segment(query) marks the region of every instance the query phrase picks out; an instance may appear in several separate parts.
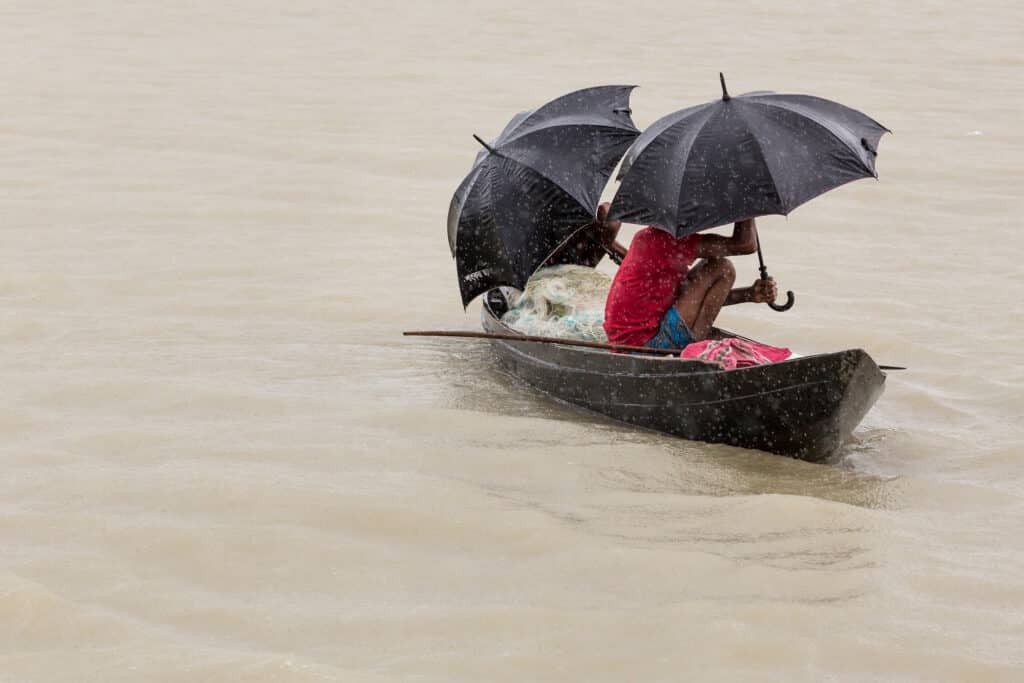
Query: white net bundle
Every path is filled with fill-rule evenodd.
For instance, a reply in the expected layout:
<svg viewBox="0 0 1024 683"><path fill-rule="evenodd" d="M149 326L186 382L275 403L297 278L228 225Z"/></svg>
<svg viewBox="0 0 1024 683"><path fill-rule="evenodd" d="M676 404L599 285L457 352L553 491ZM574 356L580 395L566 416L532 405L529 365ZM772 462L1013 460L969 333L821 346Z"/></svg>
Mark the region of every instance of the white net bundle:
<svg viewBox="0 0 1024 683"><path fill-rule="evenodd" d="M590 341L607 342L607 337L603 328L604 308L611 281L609 276L591 268L575 265L559 265L538 270L530 279L525 288L501 320L523 334L571 338Z"/></svg>

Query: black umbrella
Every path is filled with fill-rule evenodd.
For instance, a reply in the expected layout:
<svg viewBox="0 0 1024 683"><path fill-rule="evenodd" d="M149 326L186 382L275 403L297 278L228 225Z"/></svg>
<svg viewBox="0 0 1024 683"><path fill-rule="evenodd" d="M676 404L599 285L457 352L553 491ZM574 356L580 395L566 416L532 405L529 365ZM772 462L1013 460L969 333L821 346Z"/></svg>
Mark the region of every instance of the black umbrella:
<svg viewBox="0 0 1024 683"><path fill-rule="evenodd" d="M722 99L671 113L646 128L625 156L619 176L622 182L612 203L610 219L655 226L679 237L746 218L774 214L785 215L811 198L851 181L866 177L876 177L875 160L878 141L888 129L860 112L828 100L812 96L758 92L730 97L721 74Z"/></svg>
<svg viewBox="0 0 1024 683"><path fill-rule="evenodd" d="M497 138L488 143L473 135L484 148L478 155L472 169L457 190L451 202L448 219L449 244L457 266L460 288L464 305L483 292L504 284L522 289L529 277L558 247L571 244L575 239L587 239L579 230L594 220L602 191L614 167L639 133L630 118L629 97L634 86L600 86L577 91L556 99L535 110L516 115Z"/></svg>

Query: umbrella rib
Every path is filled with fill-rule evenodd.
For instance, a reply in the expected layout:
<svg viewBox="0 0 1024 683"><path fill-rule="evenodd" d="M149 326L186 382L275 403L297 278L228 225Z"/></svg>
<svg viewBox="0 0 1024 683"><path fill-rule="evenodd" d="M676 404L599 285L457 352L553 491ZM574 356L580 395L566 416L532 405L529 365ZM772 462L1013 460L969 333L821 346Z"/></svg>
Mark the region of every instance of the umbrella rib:
<svg viewBox="0 0 1024 683"><path fill-rule="evenodd" d="M453 210L457 208L459 219L464 206L465 202L473 187L479 179L482 169L482 165L476 165L470 172L457 189L452 202L449 208L448 227L448 238L450 250L455 258L457 245L458 221L455 224L455 232L452 231ZM456 200L463 189L461 200L456 206Z"/></svg>
<svg viewBox="0 0 1024 683"><path fill-rule="evenodd" d="M825 131L836 140L844 147L853 153L853 155L864 171L870 176L877 178L877 173L867 166L861 158L858 150L840 136L830 127L807 111L797 111L779 102L766 102L751 100L748 103L757 105L768 108L776 107L801 117L812 123Z"/></svg>
<svg viewBox="0 0 1024 683"><path fill-rule="evenodd" d="M537 272L552 255L567 243L577 234L590 223L586 222L575 229L534 267L521 283L517 277L519 269L509 256L510 251L500 232L496 230L499 236L498 242L501 246L503 259L508 272L513 275L511 285L521 290L525 284L533 274ZM554 187L578 203L585 212L589 213L585 206L558 184L539 171L511 157L501 157L515 163L528 170L535 173ZM492 178L488 172L488 193L490 193ZM497 225L496 219L492 224ZM488 202L489 207L492 202Z"/></svg>
<svg viewBox="0 0 1024 683"><path fill-rule="evenodd" d="M784 100L779 103L778 98L797 98L834 105L851 113L862 117L868 122L876 126L884 132L892 133L891 129L863 112L834 101L812 95L766 92L761 94L753 93L748 93L749 101L770 105L775 104L795 113L795 110L782 106L784 104L792 104Z"/></svg>
<svg viewBox="0 0 1024 683"><path fill-rule="evenodd" d="M634 126L624 124L618 125L604 119L597 119L593 122L581 121L579 116L565 116L560 119L553 119L541 125L526 131L512 134L506 139L499 143L501 147L506 147L510 144L519 142L537 133L548 131L554 128L565 127L589 128L619 132L627 132L639 135L640 131Z"/></svg>
<svg viewBox="0 0 1024 683"><path fill-rule="evenodd" d="M491 230L497 237L494 241L501 251L501 266L506 273L511 271L506 246L496 229L497 223L495 216L488 211L486 211L487 219L485 225L489 225ZM494 165L486 162L486 166L480 169L482 178L478 176L477 180L481 182L481 186L488 196L492 193ZM475 295L470 299L466 300L465 285L460 274L459 283L463 298L464 309ZM458 262L458 250L462 243L457 241L456 248L456 259ZM486 208L492 206L492 202L488 201L483 203Z"/></svg>
<svg viewBox="0 0 1024 683"><path fill-rule="evenodd" d="M568 97L576 96L581 97L587 94L605 90L624 90L624 100L620 102L618 97L613 98L615 102L610 103L628 109L632 91L638 86L635 85L611 85L607 86L594 86L575 91L547 103L528 113L521 121L517 122L515 128L520 129L526 127L529 122L536 117L547 115L550 106ZM573 113L566 113L558 117L542 122L542 127L534 130L544 129L548 124L561 118L582 118L589 113L581 111ZM636 133L640 132L629 118L628 127L620 128ZM503 144L519 138L509 130L511 134L507 140L502 141ZM611 121L601 118L606 124ZM600 125L598 124L584 124L588 125ZM615 129L620 129L613 125Z"/></svg>
<svg viewBox="0 0 1024 683"><path fill-rule="evenodd" d="M565 189L560 182L552 178L539 169L512 156L504 152L500 155L524 168L534 172L549 182L569 196L588 212L592 214L597 208L590 209L585 202L585 198L578 197L573 193Z"/></svg>
<svg viewBox="0 0 1024 683"><path fill-rule="evenodd" d="M626 158L631 156L634 161L642 155L647 147L668 130L682 121L688 116L696 116L697 110L711 107L713 103L705 103L674 112L660 118L647 127L634 141L624 155L624 166L631 161ZM619 180L628 174L628 169L622 167L619 174Z"/></svg>
<svg viewBox="0 0 1024 683"><path fill-rule="evenodd" d="M772 185L773 190L782 211L782 215L788 215L791 209L788 205L788 201L784 199L779 191L777 183L774 176L775 172L756 135L751 131L751 138L765 166L768 170ZM736 107L735 111L747 124L748 128L752 128L751 124L743 112L742 107Z"/></svg>
<svg viewBox="0 0 1024 683"><path fill-rule="evenodd" d="M492 180L493 164L489 162L484 162L484 164L476 168L477 176L474 180L473 185L480 181L489 197L492 190ZM463 299L464 308L468 308L468 304L472 299L467 300L465 286L461 273L459 273L459 281L460 289ZM503 241L500 239L495 240L500 246L507 270L507 255ZM458 255L462 242L457 240L455 250L452 254L458 264ZM497 232L494 228L496 221L493 216L488 213L488 223L490 224L492 231ZM484 202L484 206L491 206L491 201Z"/></svg>
<svg viewBox="0 0 1024 683"><path fill-rule="evenodd" d="M490 198L493 194L494 177L495 173L494 165L490 163L487 173L487 189L488 201L484 203L488 209L489 221L497 238L495 241L500 245L501 250L502 262L507 272L511 272L514 276L516 269L512 261L508 247L498 227L497 216L490 212L494 205Z"/></svg>
<svg viewBox="0 0 1024 683"><path fill-rule="evenodd" d="M680 187L673 216L673 222L676 228L678 228L679 222L679 206L681 202L683 192L686 188L685 180L686 174L686 164L700 136L711 120L721 113L721 109L709 108L706 118L700 123L695 132L686 153L682 158L680 165L684 168L683 173L680 179ZM665 132L666 132L677 124L666 127Z"/></svg>
<svg viewBox="0 0 1024 683"><path fill-rule="evenodd" d="M560 191L575 201L586 213L590 213L586 206L559 184L538 170L511 157L505 157L526 169L533 172L551 184L556 189ZM567 243L581 230L591 223L588 221L572 231L569 235L544 257L527 278L527 280L555 253Z"/></svg>

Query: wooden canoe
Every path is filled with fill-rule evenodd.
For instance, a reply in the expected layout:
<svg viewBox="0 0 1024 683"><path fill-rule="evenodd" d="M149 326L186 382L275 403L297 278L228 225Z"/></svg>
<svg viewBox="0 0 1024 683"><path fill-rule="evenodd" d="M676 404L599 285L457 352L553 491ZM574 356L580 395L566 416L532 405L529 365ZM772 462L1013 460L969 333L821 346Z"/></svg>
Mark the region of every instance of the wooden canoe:
<svg viewBox="0 0 1024 683"><path fill-rule="evenodd" d="M500 367L546 394L621 421L692 440L733 445L815 461L826 460L840 448L883 391L886 376L864 350L857 349L800 357L769 365L726 371L706 362L661 356L631 355L570 346L501 340L492 342ZM518 334L499 320L505 309L505 296L497 289L485 295L481 315L484 330L491 333ZM719 329L720 336L738 336Z"/></svg>

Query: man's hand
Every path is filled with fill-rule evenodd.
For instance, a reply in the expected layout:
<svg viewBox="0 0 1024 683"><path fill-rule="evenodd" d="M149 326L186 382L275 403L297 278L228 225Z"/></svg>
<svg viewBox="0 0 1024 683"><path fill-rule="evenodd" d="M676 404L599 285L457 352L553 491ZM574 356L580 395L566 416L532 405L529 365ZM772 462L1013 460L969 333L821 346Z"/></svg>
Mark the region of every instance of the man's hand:
<svg viewBox="0 0 1024 683"><path fill-rule="evenodd" d="M723 305L733 305L743 303L769 303L774 302L777 296L777 287L773 278L769 278L756 280L751 287L733 289L729 293Z"/></svg>
<svg viewBox="0 0 1024 683"><path fill-rule="evenodd" d="M757 303L769 303L774 302L777 297L777 286L773 278L769 278L756 280L750 290L750 302Z"/></svg>
<svg viewBox="0 0 1024 683"><path fill-rule="evenodd" d="M609 203L602 203L598 208L595 225L599 239L601 244L611 248L621 227L621 221L608 221L608 216L610 205Z"/></svg>
<svg viewBox="0 0 1024 683"><path fill-rule="evenodd" d="M598 208L596 219L593 225L596 231L596 235L601 245L610 252L609 256L616 263L620 265L627 252L627 248L616 241L620 229L622 225L620 221L608 219L610 203L602 203Z"/></svg>
<svg viewBox="0 0 1024 683"><path fill-rule="evenodd" d="M617 226L606 222L604 223L597 223L597 231L599 242L604 246L611 248L615 241L619 230Z"/></svg>

